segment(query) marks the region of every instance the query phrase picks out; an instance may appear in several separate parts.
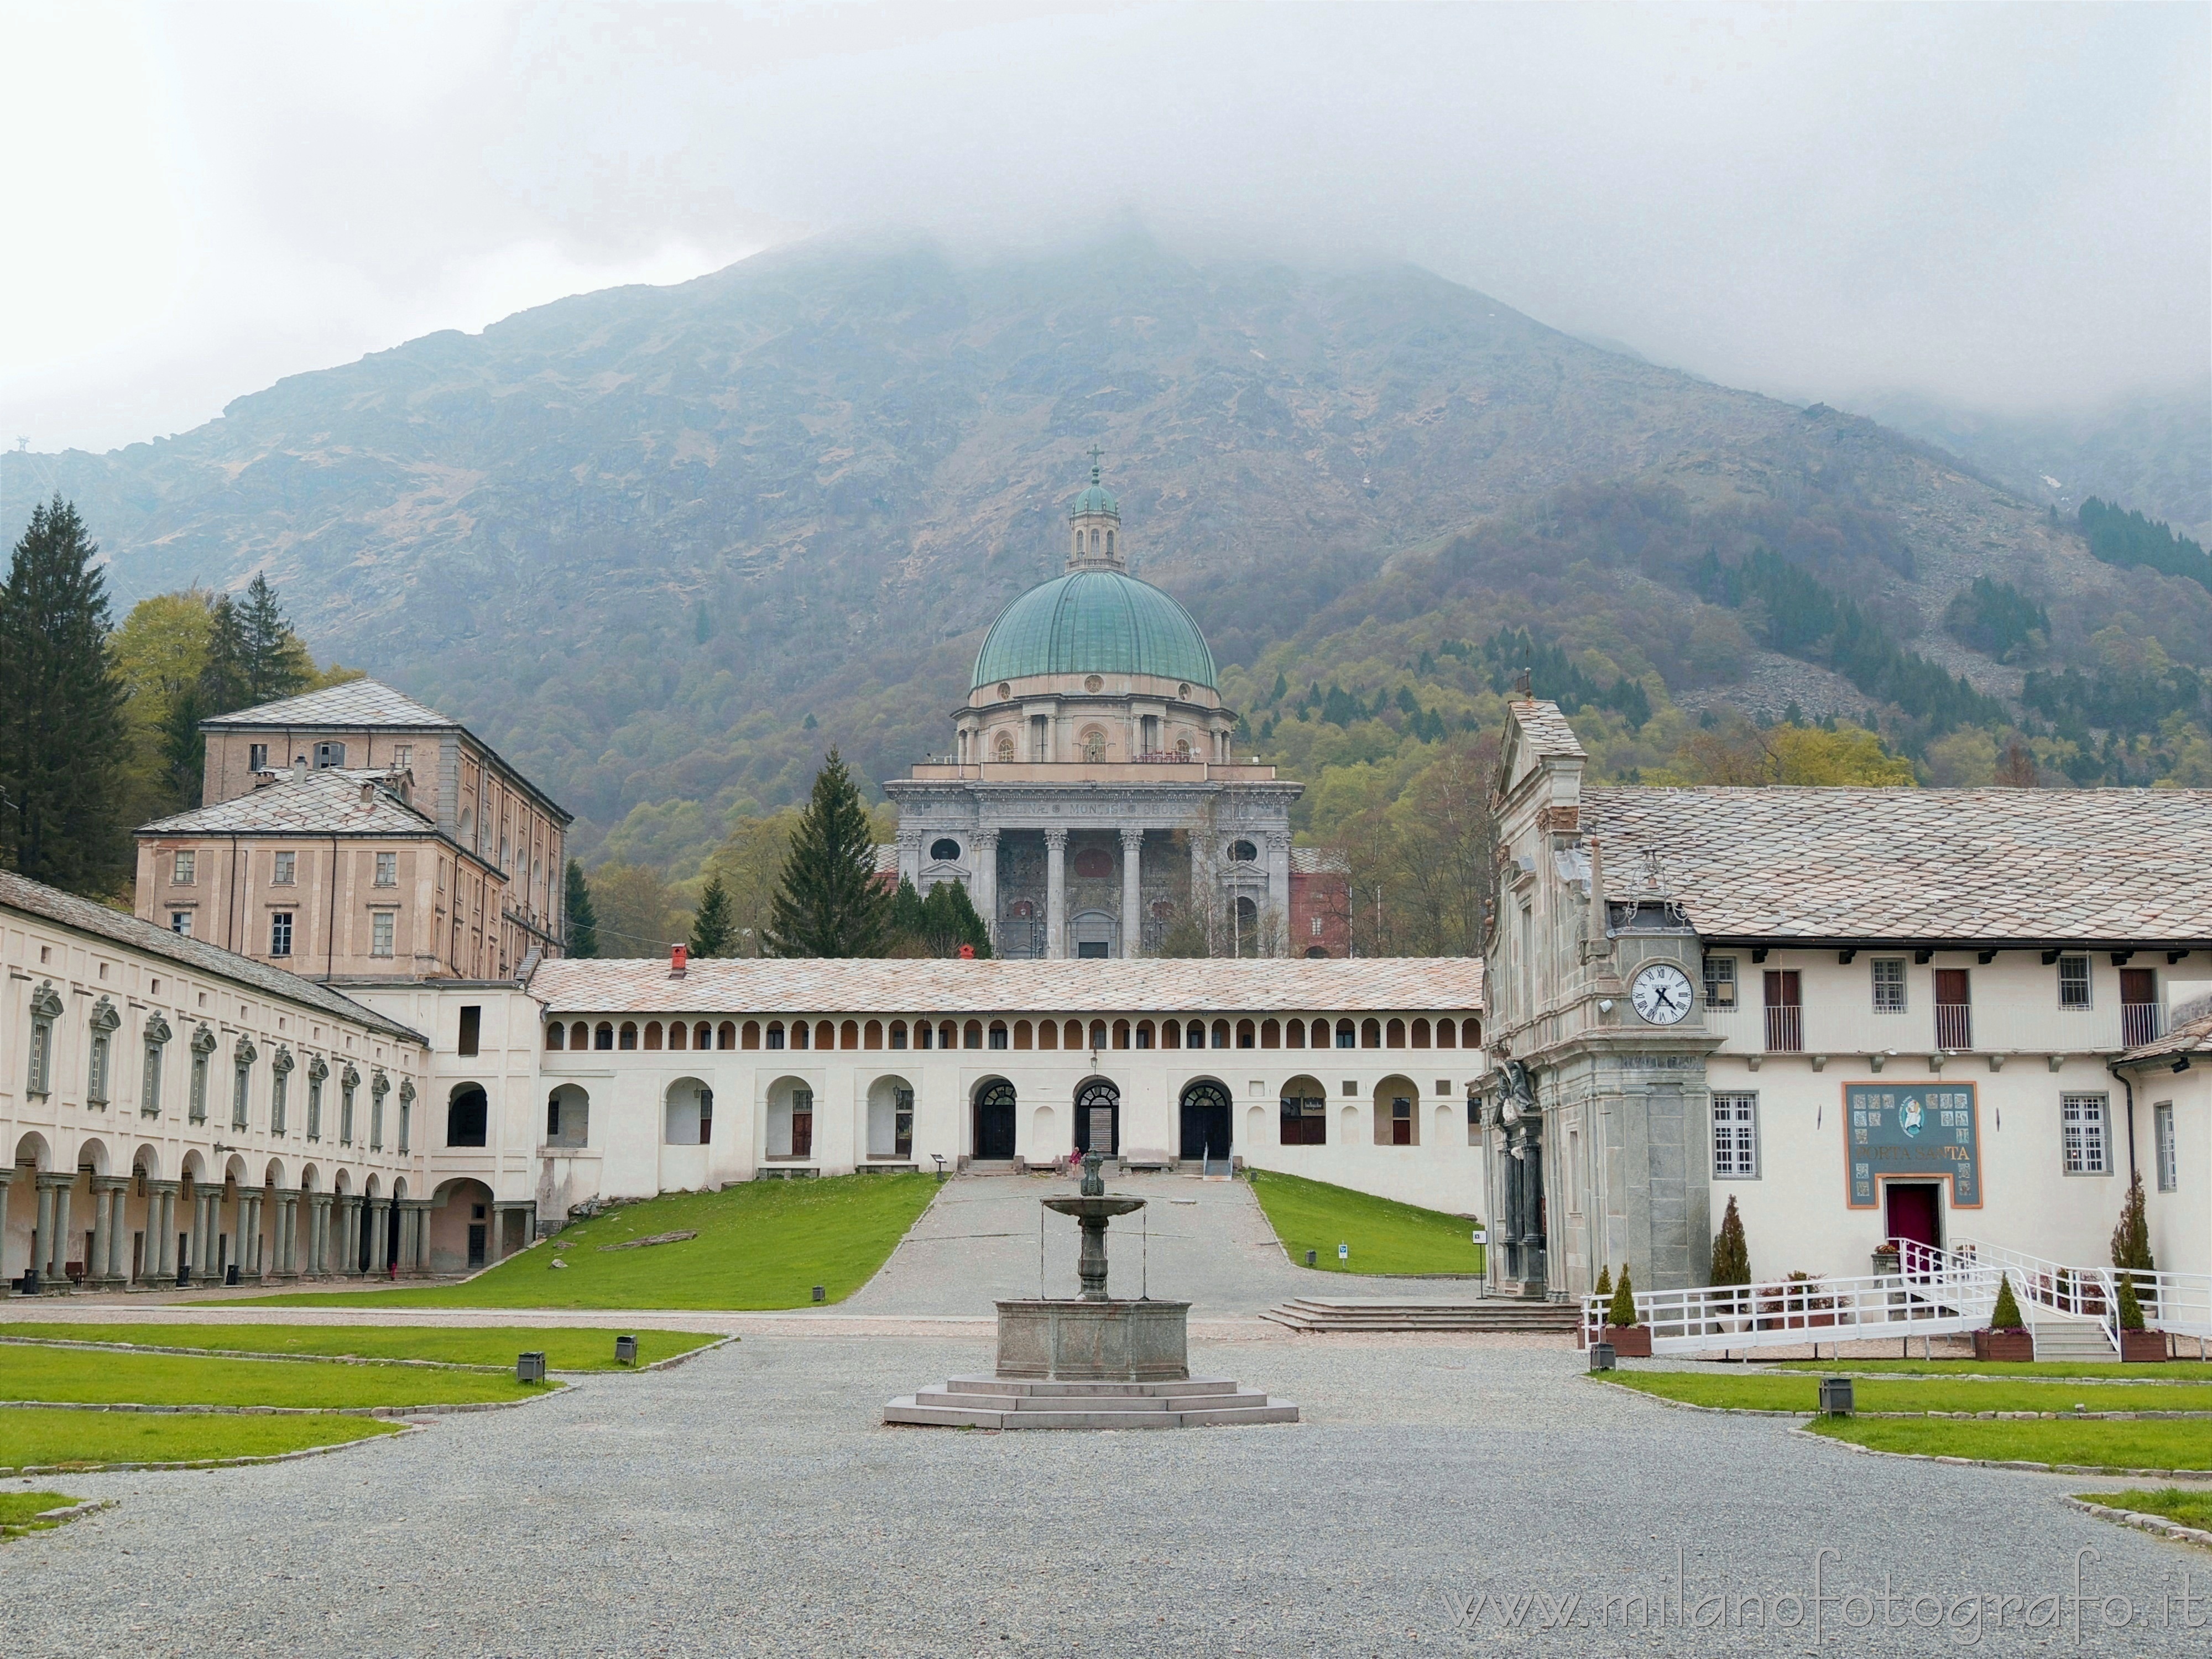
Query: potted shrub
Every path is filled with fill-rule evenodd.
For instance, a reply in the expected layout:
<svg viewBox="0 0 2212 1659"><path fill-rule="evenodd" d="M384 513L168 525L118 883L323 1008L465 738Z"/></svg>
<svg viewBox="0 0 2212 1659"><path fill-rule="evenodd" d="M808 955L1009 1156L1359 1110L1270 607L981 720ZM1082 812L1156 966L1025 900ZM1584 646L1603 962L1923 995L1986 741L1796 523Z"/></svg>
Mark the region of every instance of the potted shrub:
<svg viewBox="0 0 2212 1659"><path fill-rule="evenodd" d="M2131 1279L2122 1275L2118 1281L2117 1303L2121 1360L2125 1363L2163 1363L2167 1358L2166 1336L2162 1332L2146 1329L2142 1305Z"/></svg>
<svg viewBox="0 0 2212 1659"><path fill-rule="evenodd" d="M1825 1293L1822 1280L1805 1272L1794 1272L1787 1276L1784 1292L1786 1314L1790 1316L1790 1328L1832 1328L1836 1322L1833 1297Z"/></svg>
<svg viewBox="0 0 2212 1659"><path fill-rule="evenodd" d="M1612 1344L1618 1358L1649 1358L1652 1356L1651 1335L1649 1328L1640 1326L1634 1303L1630 1269L1625 1263L1607 1311L1607 1322L1601 1330L1601 1340Z"/></svg>
<svg viewBox="0 0 2212 1659"><path fill-rule="evenodd" d="M1972 1333L1974 1356L1977 1359L2000 1362L2033 1362L2034 1356L2033 1334L2025 1326L2007 1275L2002 1275L1989 1328Z"/></svg>
<svg viewBox="0 0 2212 1659"><path fill-rule="evenodd" d="M1606 1304L1608 1313L1613 1287L1608 1267L1602 1265L1593 1291L1593 1298ZM1586 1325L1577 1328L1577 1346L1583 1346L1588 1340Z"/></svg>

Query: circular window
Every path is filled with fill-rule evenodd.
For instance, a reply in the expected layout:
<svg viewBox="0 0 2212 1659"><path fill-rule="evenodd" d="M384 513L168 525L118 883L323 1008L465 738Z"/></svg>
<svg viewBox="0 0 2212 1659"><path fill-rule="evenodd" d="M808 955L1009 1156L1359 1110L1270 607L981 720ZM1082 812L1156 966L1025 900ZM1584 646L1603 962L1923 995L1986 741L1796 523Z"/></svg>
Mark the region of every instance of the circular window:
<svg viewBox="0 0 2212 1659"><path fill-rule="evenodd" d="M1178 697L1188 699L1191 694L1191 688L1188 683L1179 683L1177 690Z"/></svg>
<svg viewBox="0 0 2212 1659"><path fill-rule="evenodd" d="M957 861L961 854L961 848L957 842L951 838L940 838L933 842L930 850L930 855L933 860L945 862Z"/></svg>
<svg viewBox="0 0 2212 1659"><path fill-rule="evenodd" d="M1243 863L1254 862L1257 857L1257 849L1255 844L1247 840L1237 840L1231 843L1229 851L1229 856L1232 861Z"/></svg>
<svg viewBox="0 0 2212 1659"><path fill-rule="evenodd" d="M1003 682L997 686L997 696L1003 700L1011 696L1011 684Z"/></svg>
<svg viewBox="0 0 2212 1659"><path fill-rule="evenodd" d="M1096 694L1102 690L1103 684L1103 678L1096 673L1086 677L1084 682L1084 688L1086 692Z"/></svg>
<svg viewBox="0 0 2212 1659"><path fill-rule="evenodd" d="M1113 861L1110 854L1103 848L1088 848L1077 852L1073 860L1074 873L1081 878L1100 879L1110 877L1113 872Z"/></svg>

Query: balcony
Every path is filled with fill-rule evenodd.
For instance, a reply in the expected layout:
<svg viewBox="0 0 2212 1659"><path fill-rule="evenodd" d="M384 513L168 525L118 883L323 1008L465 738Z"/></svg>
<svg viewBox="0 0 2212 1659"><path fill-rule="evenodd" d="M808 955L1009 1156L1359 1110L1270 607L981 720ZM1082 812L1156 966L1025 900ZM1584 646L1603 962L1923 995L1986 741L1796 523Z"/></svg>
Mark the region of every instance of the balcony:
<svg viewBox="0 0 2212 1659"><path fill-rule="evenodd" d="M1769 1005L1765 1009L1765 1046L1767 1052L1796 1053L1803 1050L1802 1007L1795 1005Z"/></svg>
<svg viewBox="0 0 2212 1659"><path fill-rule="evenodd" d="M1971 1004L1939 1002L1935 1005L1936 1048L1945 1052L1965 1051L1972 1048Z"/></svg>
<svg viewBox="0 0 2212 1659"><path fill-rule="evenodd" d="M2122 1041L2124 1047L2133 1048L2154 1041L2163 1035L2162 1011L2159 1003L2123 1003L2122 1007Z"/></svg>

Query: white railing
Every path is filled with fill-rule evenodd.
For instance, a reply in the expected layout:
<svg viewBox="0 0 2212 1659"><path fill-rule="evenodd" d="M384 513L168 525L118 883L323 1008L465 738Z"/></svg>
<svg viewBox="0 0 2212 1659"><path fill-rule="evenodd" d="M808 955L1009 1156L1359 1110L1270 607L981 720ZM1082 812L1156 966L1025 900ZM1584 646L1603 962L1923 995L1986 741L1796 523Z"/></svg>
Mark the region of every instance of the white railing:
<svg viewBox="0 0 2212 1659"><path fill-rule="evenodd" d="M1650 1328L1655 1355L1902 1336L1949 1334L1985 1328L1994 1306L1999 1269L1994 1265L1903 1240L1899 1273L1840 1279L1801 1279L1744 1285L1702 1287L1634 1293L1639 1323ZM1609 1299L1592 1295L1583 1304L1584 1345L1599 1340Z"/></svg>
<svg viewBox="0 0 2212 1659"><path fill-rule="evenodd" d="M1957 1253L2001 1269L2011 1279L2018 1299L2059 1315L2098 1322L2117 1352L2118 1346L2118 1279L2124 1276L2132 1281L2147 1328L2212 1339L2212 1276L2128 1269L2075 1267L1975 1241L1958 1241Z"/></svg>

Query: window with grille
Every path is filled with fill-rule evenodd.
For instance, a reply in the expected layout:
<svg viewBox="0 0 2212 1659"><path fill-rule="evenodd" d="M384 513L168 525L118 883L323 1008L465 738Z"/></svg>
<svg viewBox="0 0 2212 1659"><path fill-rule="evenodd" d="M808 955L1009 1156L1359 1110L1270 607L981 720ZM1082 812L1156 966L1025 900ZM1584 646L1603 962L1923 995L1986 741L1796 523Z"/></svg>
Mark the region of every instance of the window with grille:
<svg viewBox="0 0 2212 1659"><path fill-rule="evenodd" d="M380 957L391 957L394 952L394 913L385 911L374 914L372 920L371 956Z"/></svg>
<svg viewBox="0 0 2212 1659"><path fill-rule="evenodd" d="M2173 1105L2170 1103L2161 1103L2154 1107L2154 1119L2157 1186L2159 1190L2171 1192L2178 1189L2178 1154Z"/></svg>
<svg viewBox="0 0 2212 1659"><path fill-rule="evenodd" d="M1704 960L1704 989L1706 1006L1712 1009L1732 1010L1737 1006L1737 963L1735 957L1707 956Z"/></svg>
<svg viewBox="0 0 2212 1659"><path fill-rule="evenodd" d="M196 874L196 853L192 851L179 851L174 855L173 868L173 884L194 884Z"/></svg>
<svg viewBox="0 0 2212 1659"><path fill-rule="evenodd" d="M2067 1095L2062 1097L2062 1119L2064 1171L2069 1175L2103 1175L2110 1173L2106 1119L2107 1098L2101 1095Z"/></svg>
<svg viewBox="0 0 2212 1659"><path fill-rule="evenodd" d="M1757 1179L1759 1175L1756 1093L1716 1095L1713 1099L1713 1174L1718 1179Z"/></svg>
<svg viewBox="0 0 2212 1659"><path fill-rule="evenodd" d="M2092 1006L2090 959L2087 955L2061 956L2058 962L2059 974L2060 1006L2064 1009L2087 1010Z"/></svg>
<svg viewBox="0 0 2212 1659"><path fill-rule="evenodd" d="M248 1127L251 1073L249 1062L240 1060L234 1065L232 1126L235 1130Z"/></svg>
<svg viewBox="0 0 2212 1659"><path fill-rule="evenodd" d="M1879 1013L1904 1013L1906 1010L1905 963L1901 959L1875 959L1871 964L1874 1011Z"/></svg>

